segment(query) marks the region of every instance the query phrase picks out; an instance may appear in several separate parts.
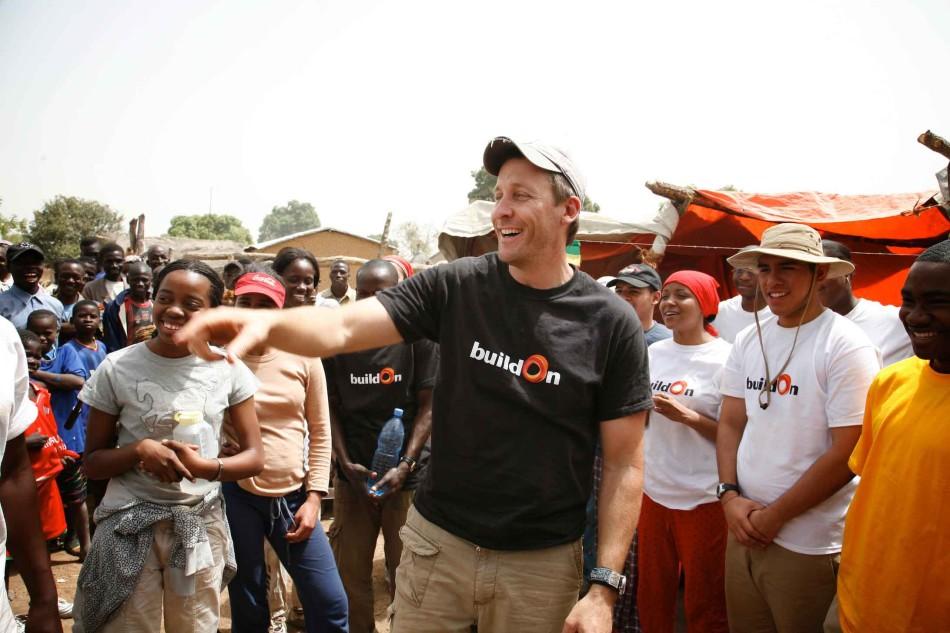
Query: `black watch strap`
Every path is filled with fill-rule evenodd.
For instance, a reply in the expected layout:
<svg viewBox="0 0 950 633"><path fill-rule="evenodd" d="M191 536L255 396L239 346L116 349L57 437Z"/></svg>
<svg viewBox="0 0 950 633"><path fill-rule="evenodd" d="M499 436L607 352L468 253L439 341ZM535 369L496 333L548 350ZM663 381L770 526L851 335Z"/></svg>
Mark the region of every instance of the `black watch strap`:
<svg viewBox="0 0 950 633"><path fill-rule="evenodd" d="M412 458L408 456L402 456L399 461L399 463L407 463L410 473L413 473L416 469L418 465L418 460Z"/></svg>
<svg viewBox="0 0 950 633"><path fill-rule="evenodd" d="M599 584L613 589L618 592L618 595L623 595L626 587L626 578L624 575L605 567L596 567L591 570L589 578L591 584Z"/></svg>
<svg viewBox="0 0 950 633"><path fill-rule="evenodd" d="M727 483L722 483L722 482L718 484L716 492L717 499L721 499L724 494L731 491L741 494L741 489L737 484Z"/></svg>

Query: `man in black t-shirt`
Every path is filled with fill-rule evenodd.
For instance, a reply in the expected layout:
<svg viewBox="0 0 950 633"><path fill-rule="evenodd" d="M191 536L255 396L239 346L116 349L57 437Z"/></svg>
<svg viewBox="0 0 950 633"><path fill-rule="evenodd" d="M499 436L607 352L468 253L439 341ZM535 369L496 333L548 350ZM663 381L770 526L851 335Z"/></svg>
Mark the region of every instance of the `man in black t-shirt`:
<svg viewBox="0 0 950 633"><path fill-rule="evenodd" d="M581 176L565 153L539 143L518 143L502 136L489 143L482 160L487 171L498 176L492 219L499 251L430 268L373 298L330 311L305 308L262 314L222 308L195 315L176 337L204 359L220 359L207 342L228 342L229 359L262 342L300 354L326 356L426 338L440 343L439 373L433 397L432 457L401 534L405 548L397 573L393 633L463 631L473 624L486 631L610 633L612 607L622 586L618 578L638 519L642 479L642 440L646 413L652 402L644 337L637 316L615 294L568 264L565 248L576 234L584 192ZM599 430L604 461L600 494L598 567L591 573L592 589L578 602L582 578L581 537L591 485L593 454Z"/></svg>
<svg viewBox="0 0 950 633"><path fill-rule="evenodd" d="M349 603L349 633L373 633L375 628L372 580L373 559L379 532L383 532L391 601L394 597L395 573L402 551L399 530L405 523L414 490L427 460L428 451L425 447L431 428L432 394L438 360L436 344L426 339L410 344L402 343L373 350L340 355L323 360L326 373L334 454L337 468L334 489L334 520L330 530L330 540ZM402 409L405 438L399 466L386 473L371 473L370 469L379 433L396 408ZM397 285L399 275L391 263L378 259L365 263L357 273L357 301L374 297L378 292ZM378 496L368 491L367 480L370 476L383 478L373 487L383 492Z"/></svg>

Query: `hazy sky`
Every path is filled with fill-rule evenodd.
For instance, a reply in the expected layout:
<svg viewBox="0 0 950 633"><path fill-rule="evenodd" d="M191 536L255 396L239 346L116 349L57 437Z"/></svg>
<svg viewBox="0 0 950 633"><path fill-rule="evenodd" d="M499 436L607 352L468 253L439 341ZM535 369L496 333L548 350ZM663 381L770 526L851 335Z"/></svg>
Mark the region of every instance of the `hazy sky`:
<svg viewBox="0 0 950 633"><path fill-rule="evenodd" d="M618 220L653 211L658 200L642 186L648 178L712 188L730 184L749 191L820 190L855 194L933 190L941 159L914 141L925 128L950 136L950 3L945 0L867 0L599 2L541 1L401 2L73 1L0 0L0 212L26 216L59 193L97 199L129 216L145 212L149 236L163 233L174 214L207 212L213 187L212 210L239 216L254 236L270 208L294 198L315 204L324 225L365 233L380 232L388 209L396 223L411 219L439 226L446 215L464 206L485 143L496 134L544 139L569 149L587 177L589 195Z"/></svg>

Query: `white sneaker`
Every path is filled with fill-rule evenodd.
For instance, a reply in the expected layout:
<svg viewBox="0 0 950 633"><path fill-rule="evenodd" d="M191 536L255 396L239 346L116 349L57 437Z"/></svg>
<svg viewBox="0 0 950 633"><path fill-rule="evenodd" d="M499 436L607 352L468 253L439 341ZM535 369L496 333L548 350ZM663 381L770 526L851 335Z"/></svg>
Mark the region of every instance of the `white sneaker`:
<svg viewBox="0 0 950 633"><path fill-rule="evenodd" d="M15 616L15 629L16 633L25 633L26 629L26 616L22 615Z"/></svg>
<svg viewBox="0 0 950 633"><path fill-rule="evenodd" d="M65 600L61 598L58 598L58 609L59 615L61 619L71 619L73 616L73 603Z"/></svg>

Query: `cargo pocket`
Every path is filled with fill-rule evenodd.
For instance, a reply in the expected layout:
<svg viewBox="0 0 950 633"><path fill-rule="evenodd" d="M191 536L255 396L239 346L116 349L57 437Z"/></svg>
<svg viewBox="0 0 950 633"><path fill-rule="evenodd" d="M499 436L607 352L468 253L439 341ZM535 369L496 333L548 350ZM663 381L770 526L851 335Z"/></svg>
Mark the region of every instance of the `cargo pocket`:
<svg viewBox="0 0 950 633"><path fill-rule="evenodd" d="M400 530L400 535L404 548L396 574L396 591L402 595L409 603L416 607L420 607L423 601L427 586L437 560L440 549L438 545L425 537L408 525L404 525Z"/></svg>

